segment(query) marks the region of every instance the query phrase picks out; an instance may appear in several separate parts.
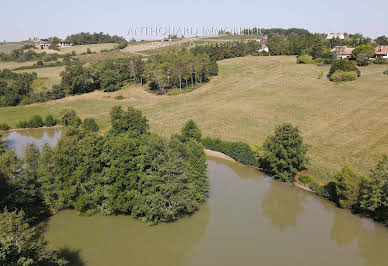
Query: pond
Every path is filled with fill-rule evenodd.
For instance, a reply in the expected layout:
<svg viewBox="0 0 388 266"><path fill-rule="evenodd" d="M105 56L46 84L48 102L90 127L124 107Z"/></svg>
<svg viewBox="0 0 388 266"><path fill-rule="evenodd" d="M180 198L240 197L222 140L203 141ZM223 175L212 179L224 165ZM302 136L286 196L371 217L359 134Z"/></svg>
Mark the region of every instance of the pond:
<svg viewBox="0 0 388 266"><path fill-rule="evenodd" d="M79 254L85 265L213 265L285 265L289 266L316 265L351 265L386 266L388 259L388 228L367 218L360 218L311 193L299 189L290 184L277 182L257 171L239 164L209 157L208 161L211 193L208 202L202 205L201 209L193 215L173 223L149 226L131 217L123 216L101 216L83 217L71 210L62 211L48 220L46 236L50 244L58 248L65 248ZM61 130L49 133L46 129L39 134L34 130L32 134L17 132L17 141L10 147L17 148L32 140L41 146L46 138L52 145L58 138ZM14 140L16 135L11 133L7 139Z"/></svg>

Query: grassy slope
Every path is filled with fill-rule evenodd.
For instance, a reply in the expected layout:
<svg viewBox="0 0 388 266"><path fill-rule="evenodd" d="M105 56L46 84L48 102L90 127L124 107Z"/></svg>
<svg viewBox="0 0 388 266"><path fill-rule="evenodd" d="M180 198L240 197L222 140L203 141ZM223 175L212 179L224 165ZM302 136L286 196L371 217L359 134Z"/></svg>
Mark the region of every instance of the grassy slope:
<svg viewBox="0 0 388 266"><path fill-rule="evenodd" d="M249 143L262 142L266 136L272 133L275 126L285 122L291 122L300 127L307 143L311 145L311 164L308 173L323 182L329 181L327 169L336 170L348 162L364 173L376 162L381 154L388 152L388 77L382 74L384 66L372 65L362 69L362 77L356 81L344 84L333 84L325 78L317 79L321 72L328 73L328 67L320 67L313 65L295 65L295 57L246 57L220 61L220 75L196 91L176 96L157 96L146 93L142 87L132 86L120 91L109 94L98 92L70 97L53 102L0 109L0 122L7 122L13 127L18 120L27 118L35 114L59 113L64 107L75 108L82 117L95 117L102 128L106 129L109 125L109 111L112 106L120 104L124 106L133 105L143 110L149 119L153 130L166 136L178 131L185 121L192 118L199 124L206 136L220 137L226 140L241 140ZM115 100L114 95L123 95L125 100Z"/></svg>
<svg viewBox="0 0 388 266"><path fill-rule="evenodd" d="M103 44L99 44L81 45L77 45L73 46L63 47L60 48L60 52L65 53L71 53L72 51L76 51L77 54L84 53L86 53L89 47L92 52L96 52L99 53L101 50L106 49L111 49L117 46L117 44L113 43L101 43Z"/></svg>

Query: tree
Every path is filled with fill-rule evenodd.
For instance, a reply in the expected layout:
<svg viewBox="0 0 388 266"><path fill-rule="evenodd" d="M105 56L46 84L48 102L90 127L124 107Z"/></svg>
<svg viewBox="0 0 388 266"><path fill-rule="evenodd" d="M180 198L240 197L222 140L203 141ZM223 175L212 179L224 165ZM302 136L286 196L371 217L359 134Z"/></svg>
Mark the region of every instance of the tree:
<svg viewBox="0 0 388 266"><path fill-rule="evenodd" d="M358 63L359 66L363 66L368 65L368 60L375 55L375 50L373 46L369 45L359 45L361 46L357 46L352 52L352 58L356 59Z"/></svg>
<svg viewBox="0 0 388 266"><path fill-rule="evenodd" d="M183 142L185 142L191 139L193 139L200 143L201 139L201 135L202 137L201 131L197 125L193 120L190 120L186 122L184 126L181 130L181 138Z"/></svg>
<svg viewBox="0 0 388 266"><path fill-rule="evenodd" d="M76 94L90 92L94 90L95 88L93 79L90 76L87 70L84 68L80 62L76 62L73 64L67 65L64 71L60 75L62 79L60 87L61 86L67 94Z"/></svg>
<svg viewBox="0 0 388 266"><path fill-rule="evenodd" d="M381 36L376 39L376 44L379 45L388 45L388 37L386 36Z"/></svg>
<svg viewBox="0 0 388 266"><path fill-rule="evenodd" d="M366 211L373 214L376 219L384 221L388 221L388 157L384 155L382 159L371 172L370 176L363 181L362 188L360 204L361 208Z"/></svg>
<svg viewBox="0 0 388 266"><path fill-rule="evenodd" d="M49 48L55 50L59 50L58 48L58 44L62 41L57 37L54 37L50 38L50 44Z"/></svg>
<svg viewBox="0 0 388 266"><path fill-rule="evenodd" d="M264 153L264 158L260 159L263 169L275 178L284 181L293 181L296 174L307 166L308 158L306 154L309 146L304 144L298 128L288 123L286 123L275 128L275 134L271 136L267 137L263 145Z"/></svg>
<svg viewBox="0 0 388 266"><path fill-rule="evenodd" d="M149 128L148 122L147 118L143 115L141 111L134 108L130 106L125 113L122 109L120 105L112 108L111 113L111 122L112 126L109 132L112 134L117 134L125 132L130 131L135 135L139 136L148 132Z"/></svg>
<svg viewBox="0 0 388 266"><path fill-rule="evenodd" d="M57 251L49 248L47 243L44 239L43 235L43 231L41 227L32 227L26 222L24 212L22 211L17 211L9 212L6 208L0 215L0 264L3 265L15 266L20 265L66 265L67 261L59 256Z"/></svg>
<svg viewBox="0 0 388 266"><path fill-rule="evenodd" d="M334 177L336 181L336 192L338 200L338 204L343 208L351 208L355 207L358 203L360 192L362 177L358 174L349 166L345 165L341 171L337 172Z"/></svg>
<svg viewBox="0 0 388 266"><path fill-rule="evenodd" d="M65 109L61 111L60 116L60 123L65 126L75 126L75 127L79 126L80 122L80 118L77 115L75 110L71 109Z"/></svg>
<svg viewBox="0 0 388 266"><path fill-rule="evenodd" d="M93 118L88 118L84 119L84 120L82 124L82 128L86 130L93 131L95 132L99 130L99 128L96 122Z"/></svg>

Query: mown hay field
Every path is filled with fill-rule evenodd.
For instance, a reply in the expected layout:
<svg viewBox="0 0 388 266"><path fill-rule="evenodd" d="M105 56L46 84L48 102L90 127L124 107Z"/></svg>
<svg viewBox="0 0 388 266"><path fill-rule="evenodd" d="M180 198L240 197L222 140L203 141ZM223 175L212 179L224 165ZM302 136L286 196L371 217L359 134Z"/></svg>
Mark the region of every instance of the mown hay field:
<svg viewBox="0 0 388 266"><path fill-rule="evenodd" d="M166 136L178 131L186 120L193 119L199 124L205 136L219 137L225 140L233 140L244 141L250 144L264 141L265 137L272 133L275 127L285 122L291 122L300 128L306 142L312 146L309 153L311 161L307 174L324 183L331 179L330 173L337 170L347 162L365 175L383 154L388 152L388 76L381 73L387 68L376 64L361 68L362 76L357 80L349 83L337 84L330 82L325 76L329 69L329 66L297 65L295 57L288 56L268 57L254 57L250 56L219 61L219 75L198 89L189 93L172 96L158 96L148 93L145 87L134 85L113 93L96 92L28 106L0 108L0 123L6 122L13 126L20 120L28 118L35 114L45 115L49 112L57 116L63 108L74 108L82 118L94 117L105 131L109 126L109 110L116 105L128 106L132 105L143 110L150 122L153 131ZM122 95L124 100L115 100L116 95Z"/></svg>

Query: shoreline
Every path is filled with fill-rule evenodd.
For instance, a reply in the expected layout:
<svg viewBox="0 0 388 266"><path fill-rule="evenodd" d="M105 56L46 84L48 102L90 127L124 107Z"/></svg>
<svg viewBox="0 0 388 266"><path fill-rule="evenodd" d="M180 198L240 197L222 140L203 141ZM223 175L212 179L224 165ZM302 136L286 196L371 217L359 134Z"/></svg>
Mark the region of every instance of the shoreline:
<svg viewBox="0 0 388 266"><path fill-rule="evenodd" d="M204 149L206 155L212 157L238 163L236 160L225 154L224 153L208 149ZM314 191L309 187L303 184L296 179L297 180L293 182L289 182L291 183L296 187L298 188L312 193L317 193ZM243 166L254 168L259 171L262 172L262 170L258 167L242 164Z"/></svg>
<svg viewBox="0 0 388 266"><path fill-rule="evenodd" d="M65 126L61 125L54 125L56 126L52 126L50 127L46 126L34 128L12 128L8 130L0 130L0 133L4 132L4 133L16 131L28 130L41 129L59 128L63 128Z"/></svg>

